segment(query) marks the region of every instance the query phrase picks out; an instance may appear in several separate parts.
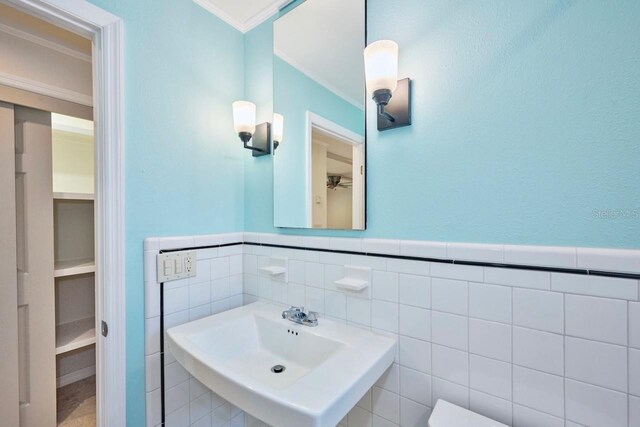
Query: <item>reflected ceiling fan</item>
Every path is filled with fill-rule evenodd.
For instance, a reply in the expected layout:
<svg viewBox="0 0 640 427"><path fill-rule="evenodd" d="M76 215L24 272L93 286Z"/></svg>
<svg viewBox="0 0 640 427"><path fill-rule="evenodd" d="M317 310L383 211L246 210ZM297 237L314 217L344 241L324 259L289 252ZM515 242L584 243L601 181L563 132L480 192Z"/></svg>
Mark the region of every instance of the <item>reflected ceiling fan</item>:
<svg viewBox="0 0 640 427"><path fill-rule="evenodd" d="M353 185L352 179L347 177L343 177L339 175L327 175L327 188L335 190L337 187L346 188L351 188Z"/></svg>

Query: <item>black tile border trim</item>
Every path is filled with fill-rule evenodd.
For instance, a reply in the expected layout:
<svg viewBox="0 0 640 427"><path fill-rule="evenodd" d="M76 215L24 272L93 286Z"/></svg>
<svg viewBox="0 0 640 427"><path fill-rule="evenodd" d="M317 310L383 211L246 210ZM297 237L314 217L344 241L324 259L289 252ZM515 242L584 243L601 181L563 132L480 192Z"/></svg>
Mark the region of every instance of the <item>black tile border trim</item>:
<svg viewBox="0 0 640 427"><path fill-rule="evenodd" d="M359 251L338 250L330 249L298 246L250 242L235 242L223 244L160 250L159 253L164 253L188 250L194 250L225 247L239 245L259 246L284 249L308 251L377 257L438 263L487 267L521 270L527 270L584 275L640 280L640 273L630 273L574 268L541 266L521 264L496 263L488 262L459 260L436 258L389 254Z"/></svg>
<svg viewBox="0 0 640 427"><path fill-rule="evenodd" d="M198 246L159 250L158 254L190 250L196 250L218 248L242 245L256 246L285 249L354 255L406 260L459 265L500 268L518 270L528 270L583 275L631 279L640 280L640 274L615 272L573 268L550 267L515 264L510 264L456 260L377 253L358 251L334 250L330 249L273 244L249 242L234 242L216 245ZM164 356L164 282L160 282L160 332L161 396L161 425L165 426L165 390L164 377L165 373Z"/></svg>
<svg viewBox="0 0 640 427"><path fill-rule="evenodd" d="M624 278L640 280L640 274L594 270L574 268L552 267L516 264L495 263L487 262L457 260L412 256L376 253L360 251L334 250L330 249L273 244L248 242L244 242L244 245L269 247L285 249L312 251L350 255L356 255L408 260L459 265L463 265L500 268L520 270L531 270L549 272L574 274L620 278Z"/></svg>
<svg viewBox="0 0 640 427"><path fill-rule="evenodd" d="M160 323L160 366L161 370L160 374L161 406L161 421L160 425L163 426L165 425L165 381L164 377L165 372L164 355L164 282L160 282L160 317L159 321Z"/></svg>
<svg viewBox="0 0 640 427"><path fill-rule="evenodd" d="M161 410L161 421L160 426L165 426L166 421L165 408L165 365L164 361L165 349L164 335L165 337L164 318L164 282L160 282L160 331L160 366L161 370L160 374ZM190 247L171 249L166 249L158 250L159 254L190 250L208 249L240 245L244 242L233 242L224 244L204 246Z"/></svg>

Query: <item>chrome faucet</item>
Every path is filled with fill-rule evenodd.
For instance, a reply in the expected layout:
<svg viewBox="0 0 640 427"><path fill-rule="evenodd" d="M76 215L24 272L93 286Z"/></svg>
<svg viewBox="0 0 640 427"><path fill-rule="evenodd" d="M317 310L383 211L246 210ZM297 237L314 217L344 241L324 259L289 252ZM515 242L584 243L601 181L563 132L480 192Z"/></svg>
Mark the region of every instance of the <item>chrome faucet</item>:
<svg viewBox="0 0 640 427"><path fill-rule="evenodd" d="M305 307L300 307L292 306L287 310L282 311L282 318L300 324L313 327L317 326L318 322L317 317L317 313L312 311L305 313Z"/></svg>

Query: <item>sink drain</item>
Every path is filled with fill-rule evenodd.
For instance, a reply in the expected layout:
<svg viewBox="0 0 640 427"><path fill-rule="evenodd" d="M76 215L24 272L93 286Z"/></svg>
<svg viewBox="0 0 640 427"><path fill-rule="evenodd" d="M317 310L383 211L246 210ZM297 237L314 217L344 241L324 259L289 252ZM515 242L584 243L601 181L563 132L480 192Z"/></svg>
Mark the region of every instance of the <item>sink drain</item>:
<svg viewBox="0 0 640 427"><path fill-rule="evenodd" d="M284 372L286 368L285 366L281 365L278 364L278 365L273 366L271 369L272 372L278 374Z"/></svg>

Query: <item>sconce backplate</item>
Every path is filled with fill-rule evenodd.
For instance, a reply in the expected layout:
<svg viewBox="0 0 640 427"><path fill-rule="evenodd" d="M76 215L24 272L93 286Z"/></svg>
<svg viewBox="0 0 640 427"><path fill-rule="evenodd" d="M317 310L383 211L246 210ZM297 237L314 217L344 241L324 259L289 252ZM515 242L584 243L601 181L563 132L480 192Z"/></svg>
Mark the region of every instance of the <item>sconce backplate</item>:
<svg viewBox="0 0 640 427"><path fill-rule="evenodd" d="M271 144L270 123L266 122L257 125L251 141L251 146L261 151L253 150L252 153L253 157L258 157L271 154Z"/></svg>
<svg viewBox="0 0 640 427"><path fill-rule="evenodd" d="M408 77L399 81L396 88L388 104L385 109L389 114L395 118L394 122L390 121L383 116L379 115L377 117L377 129L380 131L388 130L411 125L411 81Z"/></svg>

